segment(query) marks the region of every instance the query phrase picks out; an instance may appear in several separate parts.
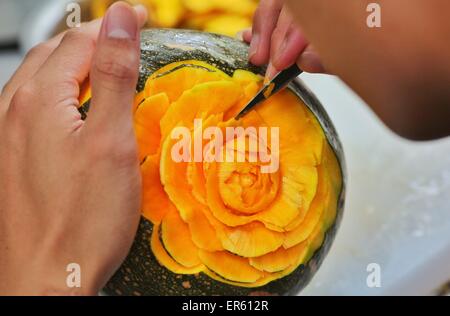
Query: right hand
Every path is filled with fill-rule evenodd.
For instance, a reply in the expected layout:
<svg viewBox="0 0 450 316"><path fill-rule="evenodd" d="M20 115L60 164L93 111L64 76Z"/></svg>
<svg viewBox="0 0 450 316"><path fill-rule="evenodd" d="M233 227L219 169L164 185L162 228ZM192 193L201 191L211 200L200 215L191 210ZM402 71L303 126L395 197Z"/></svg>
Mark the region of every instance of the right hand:
<svg viewBox="0 0 450 316"><path fill-rule="evenodd" d="M322 64L318 55L306 39L301 29L294 22L293 17L282 0L261 0L260 4L254 16L253 25L253 29L244 31L243 36L244 41L249 42L250 46L249 57L251 62L256 65L261 65L268 64L266 79L271 79L280 71L290 66L296 62L303 71L314 73L321 73L326 72Z"/></svg>

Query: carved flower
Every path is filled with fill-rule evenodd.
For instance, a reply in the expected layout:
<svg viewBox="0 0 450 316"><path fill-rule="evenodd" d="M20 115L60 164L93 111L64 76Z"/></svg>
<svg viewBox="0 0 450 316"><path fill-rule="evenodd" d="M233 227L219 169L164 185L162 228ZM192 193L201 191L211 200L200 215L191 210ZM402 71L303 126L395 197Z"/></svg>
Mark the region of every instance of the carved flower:
<svg viewBox="0 0 450 316"><path fill-rule="evenodd" d="M307 261L322 244L324 234L333 222L336 214L337 198L341 185L340 169L335 156L325 137L320 124L299 98L290 91L280 92L238 121L233 118L245 104L254 96L261 86L261 77L240 69L231 77L206 63L194 61L169 64L149 77L144 90L136 96L135 127L142 162L143 190L142 215L154 224L150 247L161 265L177 274L192 274L202 272L219 281L243 286L256 287L285 276ZM234 160L219 160L228 154L233 155ZM268 172L267 166L276 166ZM244 132L226 133L231 130ZM260 137L266 129L266 137ZM279 143L271 142L278 137Z"/></svg>

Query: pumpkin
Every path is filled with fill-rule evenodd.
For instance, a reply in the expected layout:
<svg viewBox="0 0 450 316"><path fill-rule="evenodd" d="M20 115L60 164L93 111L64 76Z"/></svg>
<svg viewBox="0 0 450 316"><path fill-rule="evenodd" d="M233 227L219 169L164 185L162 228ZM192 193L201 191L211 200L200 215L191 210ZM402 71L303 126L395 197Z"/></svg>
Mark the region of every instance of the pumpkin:
<svg viewBox="0 0 450 316"><path fill-rule="evenodd" d="M345 190L345 173L343 152L335 130L321 105L299 80L295 82L257 107L240 120L234 120L235 116L262 86L264 70L247 63L247 45L229 37L187 30L152 29L142 32L140 77L133 106L135 132L139 147L143 184L142 217L136 239L126 260L104 289L109 295L245 295L260 294L283 295L296 293L307 284L320 265L332 243L342 215ZM259 158L252 160L252 146L226 146L232 144L250 144L255 133L231 134L216 141L215 154L225 155L229 147L242 160L196 160L177 161L172 157L177 141L172 132L179 126L185 127L190 138L188 151L193 152L198 144L207 153L208 138L198 138L211 126L220 132L233 128L264 128L270 134L258 149L277 154L278 168L264 173L267 162ZM85 115L88 111L88 101L80 109ZM276 135L278 139L277 147L270 141ZM89 91L81 94L81 98L86 99ZM194 124L201 118L202 126Z"/></svg>
<svg viewBox="0 0 450 316"><path fill-rule="evenodd" d="M234 36L241 30L251 27L253 15L258 5L259 0L157 0L127 0L132 4L144 4L149 10L150 16L149 25L156 27L179 28L185 28L201 30L230 36ZM91 2L91 14L93 18L98 18L103 16L108 8L115 0L96 0Z"/></svg>

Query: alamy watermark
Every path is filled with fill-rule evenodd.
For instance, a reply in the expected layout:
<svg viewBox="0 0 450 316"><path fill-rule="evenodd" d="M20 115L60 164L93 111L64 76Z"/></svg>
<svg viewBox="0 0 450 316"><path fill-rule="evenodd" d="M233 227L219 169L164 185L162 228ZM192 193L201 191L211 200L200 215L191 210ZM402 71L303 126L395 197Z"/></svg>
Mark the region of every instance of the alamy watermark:
<svg viewBox="0 0 450 316"><path fill-rule="evenodd" d="M81 7L79 3L73 2L72 3L68 3L66 7L66 12L68 12L69 13L66 19L66 25L70 28L80 27L81 25Z"/></svg>
<svg viewBox="0 0 450 316"><path fill-rule="evenodd" d="M172 139L178 141L171 147L171 157L173 161L177 163L184 162L203 162L207 163L218 162L238 162L261 163L261 173L274 173L278 171L279 167L279 127L225 127L225 134L220 127L213 126L203 129L203 123L202 119L194 119L194 133L188 128L183 126L175 127L172 131L170 135ZM204 146L204 141L208 142Z"/></svg>
<svg viewBox="0 0 450 316"><path fill-rule="evenodd" d="M371 3L367 6L366 10L369 14L366 20L366 23L369 28L381 28L381 5L377 3Z"/></svg>
<svg viewBox="0 0 450 316"><path fill-rule="evenodd" d="M372 288L380 288L381 286L381 268L380 264L376 263L369 263L366 268L366 270L368 273L366 280L366 283L367 287Z"/></svg>
<svg viewBox="0 0 450 316"><path fill-rule="evenodd" d="M71 263L67 265L66 270L69 273L66 278L66 284L68 288L80 288L81 286L81 268L79 264L75 263Z"/></svg>

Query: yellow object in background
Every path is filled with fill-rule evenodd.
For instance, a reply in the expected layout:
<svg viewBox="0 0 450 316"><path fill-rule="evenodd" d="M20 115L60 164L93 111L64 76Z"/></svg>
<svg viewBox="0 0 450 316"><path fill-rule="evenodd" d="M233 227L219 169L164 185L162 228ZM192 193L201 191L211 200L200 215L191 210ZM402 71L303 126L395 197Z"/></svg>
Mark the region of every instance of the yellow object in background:
<svg viewBox="0 0 450 316"><path fill-rule="evenodd" d="M131 5L141 4L147 7L150 13L149 22L149 26L169 28L184 28L201 30L231 36L235 36L240 31L251 26L253 15L257 7L259 0L127 0ZM93 18L98 18L104 15L107 9L116 0L94 0L91 5L91 11Z"/></svg>

